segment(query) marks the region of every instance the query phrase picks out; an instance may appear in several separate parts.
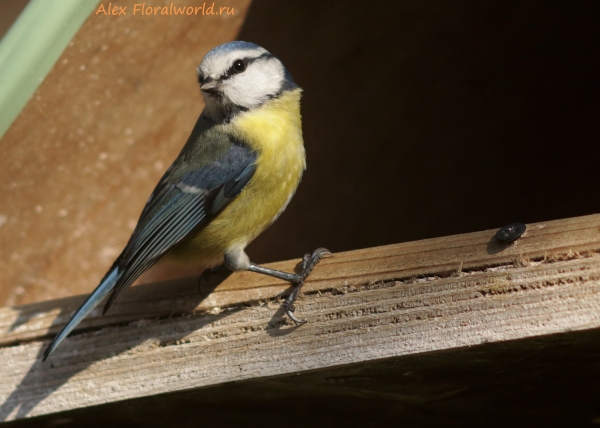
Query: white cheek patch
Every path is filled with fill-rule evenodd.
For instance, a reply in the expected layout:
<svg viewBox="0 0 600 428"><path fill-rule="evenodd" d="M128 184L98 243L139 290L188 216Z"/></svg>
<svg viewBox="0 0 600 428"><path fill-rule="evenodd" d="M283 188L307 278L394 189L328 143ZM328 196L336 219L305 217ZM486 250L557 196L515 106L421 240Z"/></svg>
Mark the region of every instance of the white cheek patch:
<svg viewBox="0 0 600 428"><path fill-rule="evenodd" d="M251 109L259 106L269 99L279 95L286 81L286 72L282 63L263 48L255 45L244 44L244 47L237 49L233 47L211 51L197 68L198 75L205 78L219 79L221 84L218 94L203 94L206 104L205 113L216 120L220 120L236 111ZM231 67L236 60L247 60L247 68L242 72L232 75Z"/></svg>
<svg viewBox="0 0 600 428"><path fill-rule="evenodd" d="M242 73L235 75L224 81L223 88L224 95L234 104L246 108L253 108L265 102L269 97L277 94L281 89L284 78L284 69L280 62L274 58L260 59L250 64L247 69Z"/></svg>

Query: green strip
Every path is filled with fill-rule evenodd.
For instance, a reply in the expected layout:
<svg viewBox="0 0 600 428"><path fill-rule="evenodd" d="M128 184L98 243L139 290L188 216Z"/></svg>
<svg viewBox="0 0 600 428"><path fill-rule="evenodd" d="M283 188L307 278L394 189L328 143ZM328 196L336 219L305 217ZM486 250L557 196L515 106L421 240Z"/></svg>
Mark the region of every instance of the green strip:
<svg viewBox="0 0 600 428"><path fill-rule="evenodd" d="M24 107L53 66L78 30L97 5L99 0L31 0L0 43L0 139Z"/></svg>

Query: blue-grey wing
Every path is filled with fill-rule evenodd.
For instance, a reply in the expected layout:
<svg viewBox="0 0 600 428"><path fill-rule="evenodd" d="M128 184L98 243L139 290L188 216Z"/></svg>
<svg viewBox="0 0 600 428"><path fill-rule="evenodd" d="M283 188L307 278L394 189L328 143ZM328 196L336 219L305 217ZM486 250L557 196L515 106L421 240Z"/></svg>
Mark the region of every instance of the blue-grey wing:
<svg viewBox="0 0 600 428"><path fill-rule="evenodd" d="M142 273L153 265L167 252L194 230L202 227L234 199L253 176L255 169L256 154L243 144L232 140L229 136L212 132L213 124L201 116L181 154L159 182L143 210L137 225L127 245L100 283L57 335L44 353L44 361L81 321L91 311L111 292L103 312L105 313L122 291L134 282Z"/></svg>
<svg viewBox="0 0 600 428"><path fill-rule="evenodd" d="M229 202L235 198L252 177L255 171L256 153L241 144L232 144L222 155L200 168L189 171L174 178L173 176L177 168L171 167L159 182L147 203L129 242L121 255L115 263L121 274L104 309L105 313L120 293L135 281L139 276L153 265L166 253L190 233L204 225L224 208Z"/></svg>

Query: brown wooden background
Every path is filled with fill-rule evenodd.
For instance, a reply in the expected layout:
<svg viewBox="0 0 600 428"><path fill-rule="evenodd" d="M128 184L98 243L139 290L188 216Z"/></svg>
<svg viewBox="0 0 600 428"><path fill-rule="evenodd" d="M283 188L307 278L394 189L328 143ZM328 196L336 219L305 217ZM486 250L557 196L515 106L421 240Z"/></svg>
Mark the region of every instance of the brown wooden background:
<svg viewBox="0 0 600 428"><path fill-rule="evenodd" d="M204 54L217 44L237 38L261 44L282 59L304 91L303 112L309 167L297 195L282 218L248 249L258 263L296 257L321 245L339 251L497 227L513 221L533 222L600 212L598 160L600 76L597 32L600 10L596 1L415 2L269 1L223 0L215 4L236 7L236 17L90 17L28 105L0 142L0 285L0 305L11 305L90 292L124 244L151 189L181 148L203 106L193 71ZM133 1L112 2L132 7ZM204 2L188 0L186 6Z"/></svg>

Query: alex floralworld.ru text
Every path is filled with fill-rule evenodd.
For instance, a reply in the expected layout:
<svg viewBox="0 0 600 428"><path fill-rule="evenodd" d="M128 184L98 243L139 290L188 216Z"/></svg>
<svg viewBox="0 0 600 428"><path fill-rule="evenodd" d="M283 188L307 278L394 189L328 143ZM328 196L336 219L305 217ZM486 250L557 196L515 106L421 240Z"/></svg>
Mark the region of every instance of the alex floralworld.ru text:
<svg viewBox="0 0 600 428"><path fill-rule="evenodd" d="M221 6L216 7L214 2L207 5L206 1L200 6L178 6L171 2L169 6L146 6L146 3L134 4L132 14L144 16L155 15L165 15L169 16L174 15L234 15L234 8ZM115 16L124 15L128 15L128 6L113 6L111 1L106 7L102 2L97 10L95 14L101 14Z"/></svg>

